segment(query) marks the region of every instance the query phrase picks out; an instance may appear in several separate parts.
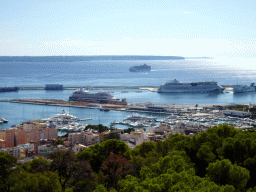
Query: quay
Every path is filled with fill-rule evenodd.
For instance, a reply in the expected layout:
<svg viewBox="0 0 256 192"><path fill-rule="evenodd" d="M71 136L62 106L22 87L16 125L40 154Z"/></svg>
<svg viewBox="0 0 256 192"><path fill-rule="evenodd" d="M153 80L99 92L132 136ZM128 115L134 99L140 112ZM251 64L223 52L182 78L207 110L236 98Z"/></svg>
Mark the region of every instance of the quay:
<svg viewBox="0 0 256 192"><path fill-rule="evenodd" d="M125 110L125 105L111 104L92 103L77 101L58 100L56 99L18 99L16 100L6 100L7 102L16 103L32 104L45 105L59 106L72 107L77 107L94 108L103 108L115 110Z"/></svg>
<svg viewBox="0 0 256 192"><path fill-rule="evenodd" d="M219 110L232 109L238 104L202 104L198 105L188 104L163 103L151 102L138 102L133 101L133 102L127 104L109 103L100 103L90 102L76 101L72 101L53 99L24 99L8 100L0 100L0 102L22 103L27 104L47 105L52 106L76 107L87 108L95 108L111 110L115 110L135 112L153 113L164 114L182 114L194 111L203 110ZM256 107L254 104L249 104L253 107Z"/></svg>

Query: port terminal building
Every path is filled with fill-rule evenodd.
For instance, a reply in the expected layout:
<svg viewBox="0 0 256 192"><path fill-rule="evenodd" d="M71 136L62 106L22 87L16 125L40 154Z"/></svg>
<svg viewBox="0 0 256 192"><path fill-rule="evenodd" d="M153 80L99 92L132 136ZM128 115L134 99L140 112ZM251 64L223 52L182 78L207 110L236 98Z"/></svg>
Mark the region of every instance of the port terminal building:
<svg viewBox="0 0 256 192"><path fill-rule="evenodd" d="M63 90L63 85L57 84L46 84L45 86L45 90Z"/></svg>

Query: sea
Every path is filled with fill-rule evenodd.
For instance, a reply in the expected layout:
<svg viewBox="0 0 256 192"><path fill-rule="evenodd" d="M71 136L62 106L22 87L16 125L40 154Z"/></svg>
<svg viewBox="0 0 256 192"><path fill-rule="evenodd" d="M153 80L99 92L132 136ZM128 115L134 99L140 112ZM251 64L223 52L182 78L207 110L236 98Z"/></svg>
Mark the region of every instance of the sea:
<svg viewBox="0 0 256 192"><path fill-rule="evenodd" d="M187 58L184 60L153 59L142 57L145 59L109 59L104 57L100 59L82 59L78 57L73 57L70 59L59 57L26 57L0 57L0 87L43 87L47 84L60 84L66 87L95 87L99 86L103 87L110 86L159 86L169 80L176 79L183 82L202 81L217 81L219 85L232 85L241 84L248 85L255 82L256 72L256 58ZM14 125L30 120L41 119L47 118L59 113L64 109L71 114L76 116L80 119L86 117L92 118L92 120L80 122L84 124L102 124L108 127L112 121L121 121L126 117L133 114L132 112L122 111L112 111L106 112L95 109L27 104L3 102L0 102L0 118L4 117L10 121L5 124L0 124L0 129L7 129ZM173 94L152 92L148 90L130 89L103 89L103 91L111 91L114 96L119 99L126 98L128 103L139 102L171 103L176 104L191 104L200 106L200 104L219 104L232 103L241 104L256 103L256 92L248 93L234 94L229 91L217 94ZM25 98L60 99L68 100L69 96L74 90L69 89L60 91L32 90L20 90L17 92L10 92L0 93L0 100ZM145 63L151 66L152 71L143 73L135 73L129 72L129 67ZM140 113L149 116L154 116L160 118L166 117L166 115L149 113ZM100 91L92 88L92 92ZM120 129L125 127L120 125Z"/></svg>

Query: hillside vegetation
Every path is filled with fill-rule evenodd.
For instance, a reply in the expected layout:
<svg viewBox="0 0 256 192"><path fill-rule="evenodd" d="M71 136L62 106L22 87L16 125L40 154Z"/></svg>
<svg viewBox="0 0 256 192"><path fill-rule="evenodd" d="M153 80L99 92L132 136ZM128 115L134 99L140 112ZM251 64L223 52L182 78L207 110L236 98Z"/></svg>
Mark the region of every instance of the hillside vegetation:
<svg viewBox="0 0 256 192"><path fill-rule="evenodd" d="M254 181L256 177L256 130L241 131L225 124L209 128L207 131L192 137L176 134L165 140L156 143L152 142L145 142L133 149L129 149L127 145L122 141L113 139L105 141L90 147L76 154L71 151L60 151L50 154L48 158L52 161L41 158L35 159L20 166L17 165L17 159L10 155L2 152L0 154L0 191L16 192L71 191L77 192L83 191L102 192L106 191L135 192L143 192L208 191L215 192L256 191L256 184Z"/></svg>

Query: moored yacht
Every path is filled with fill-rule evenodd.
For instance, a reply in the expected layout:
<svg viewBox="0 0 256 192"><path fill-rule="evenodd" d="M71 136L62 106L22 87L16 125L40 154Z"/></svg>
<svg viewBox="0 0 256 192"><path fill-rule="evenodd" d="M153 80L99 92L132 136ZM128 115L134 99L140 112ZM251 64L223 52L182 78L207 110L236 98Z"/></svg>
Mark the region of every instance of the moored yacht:
<svg viewBox="0 0 256 192"><path fill-rule="evenodd" d="M0 121L4 123L7 123L8 121L8 120L4 118L0 118Z"/></svg>

